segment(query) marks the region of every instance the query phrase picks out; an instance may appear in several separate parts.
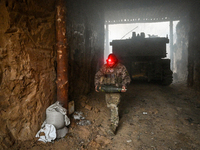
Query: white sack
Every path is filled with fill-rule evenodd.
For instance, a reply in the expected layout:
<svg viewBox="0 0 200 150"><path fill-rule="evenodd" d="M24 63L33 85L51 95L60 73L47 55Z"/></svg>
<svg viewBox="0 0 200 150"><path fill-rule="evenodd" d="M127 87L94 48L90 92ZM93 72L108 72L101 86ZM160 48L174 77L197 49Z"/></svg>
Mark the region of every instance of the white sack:
<svg viewBox="0 0 200 150"><path fill-rule="evenodd" d="M64 127L64 128L56 130L57 138L61 138L65 137L65 136L68 132L68 128L66 127Z"/></svg>
<svg viewBox="0 0 200 150"><path fill-rule="evenodd" d="M68 117L67 116L67 110L61 106L59 102L57 100L57 102L53 104L46 109L46 121L44 121L48 124L51 124L55 126L56 129L61 129L65 126L69 125L70 123L70 121Z"/></svg>
<svg viewBox="0 0 200 150"><path fill-rule="evenodd" d="M46 110L46 119L43 123L41 127L41 128L36 135L36 137L41 137L37 140L40 141L42 141L46 143L47 142L52 142L50 141L57 139L55 138L60 138L65 136L68 132L67 126L70 124L70 120L67 116L67 110L60 105L58 101L57 102L49 106ZM42 132L44 132L45 136L40 136L38 135Z"/></svg>

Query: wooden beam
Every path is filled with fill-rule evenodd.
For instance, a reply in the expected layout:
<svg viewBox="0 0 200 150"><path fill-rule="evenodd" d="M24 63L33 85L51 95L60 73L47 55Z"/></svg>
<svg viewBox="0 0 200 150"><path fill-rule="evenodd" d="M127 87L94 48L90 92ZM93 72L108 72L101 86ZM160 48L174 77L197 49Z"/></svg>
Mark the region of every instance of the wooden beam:
<svg viewBox="0 0 200 150"><path fill-rule="evenodd" d="M57 82L56 80L57 86L57 101L58 101L62 104L64 108L68 108L68 88L69 84L68 79L68 51L67 47L66 28L66 8L64 0L57 0L56 13L56 39L57 57Z"/></svg>
<svg viewBox="0 0 200 150"><path fill-rule="evenodd" d="M169 41L170 45L170 53L171 65L170 64L171 67L172 72L174 68L174 62L173 64L174 60L173 53L174 52L173 47L173 21L172 20L169 22L170 26L170 43Z"/></svg>

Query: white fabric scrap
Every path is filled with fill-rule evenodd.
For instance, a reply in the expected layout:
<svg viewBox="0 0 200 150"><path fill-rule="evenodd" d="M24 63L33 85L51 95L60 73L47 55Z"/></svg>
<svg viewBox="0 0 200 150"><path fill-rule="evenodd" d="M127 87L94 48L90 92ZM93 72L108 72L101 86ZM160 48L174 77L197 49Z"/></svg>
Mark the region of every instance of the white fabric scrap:
<svg viewBox="0 0 200 150"><path fill-rule="evenodd" d="M37 132L36 137L39 137L38 141L41 141L46 143L47 142L51 142L56 139L56 129L53 125L49 124L45 124L43 128L42 128ZM42 136L38 135L42 132L44 132L45 136L44 135Z"/></svg>
<svg viewBox="0 0 200 150"><path fill-rule="evenodd" d="M83 117L83 112L74 112L73 116L75 120L85 119L85 117Z"/></svg>

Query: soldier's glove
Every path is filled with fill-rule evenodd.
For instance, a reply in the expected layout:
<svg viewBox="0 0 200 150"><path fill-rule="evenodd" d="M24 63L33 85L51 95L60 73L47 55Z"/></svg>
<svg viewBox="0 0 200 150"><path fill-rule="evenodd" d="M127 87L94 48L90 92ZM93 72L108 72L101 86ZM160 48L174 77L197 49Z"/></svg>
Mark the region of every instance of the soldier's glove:
<svg viewBox="0 0 200 150"><path fill-rule="evenodd" d="M95 87L95 91L98 92L99 92L97 89L97 84Z"/></svg>
<svg viewBox="0 0 200 150"><path fill-rule="evenodd" d="M126 87L124 86L122 86L122 88L121 92L126 92Z"/></svg>

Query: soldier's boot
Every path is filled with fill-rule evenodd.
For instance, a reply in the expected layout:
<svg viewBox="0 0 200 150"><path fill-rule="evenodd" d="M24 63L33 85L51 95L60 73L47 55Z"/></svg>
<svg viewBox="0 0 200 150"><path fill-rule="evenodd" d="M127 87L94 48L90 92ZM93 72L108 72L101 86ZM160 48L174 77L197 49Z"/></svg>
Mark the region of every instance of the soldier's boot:
<svg viewBox="0 0 200 150"><path fill-rule="evenodd" d="M111 107L111 123L110 127L111 131L115 134L116 132L117 126L118 128L119 120L118 111L118 107L114 106L116 107Z"/></svg>
<svg viewBox="0 0 200 150"><path fill-rule="evenodd" d="M113 124L111 124L109 129L107 131L108 135L113 136L115 136L115 132L117 127Z"/></svg>
<svg viewBox="0 0 200 150"><path fill-rule="evenodd" d="M108 129L107 132L107 134L111 136L115 136L115 132L114 134L113 131L110 129Z"/></svg>
<svg viewBox="0 0 200 150"><path fill-rule="evenodd" d="M111 131L115 134L117 126L113 124L111 124L110 127Z"/></svg>
<svg viewBox="0 0 200 150"><path fill-rule="evenodd" d="M117 105L119 104L120 100L120 94L116 93L118 94L115 93L113 94L106 94L106 99L107 107L109 107L111 111L111 122L110 129L108 129L107 133L112 136L114 136L119 122L118 109Z"/></svg>

